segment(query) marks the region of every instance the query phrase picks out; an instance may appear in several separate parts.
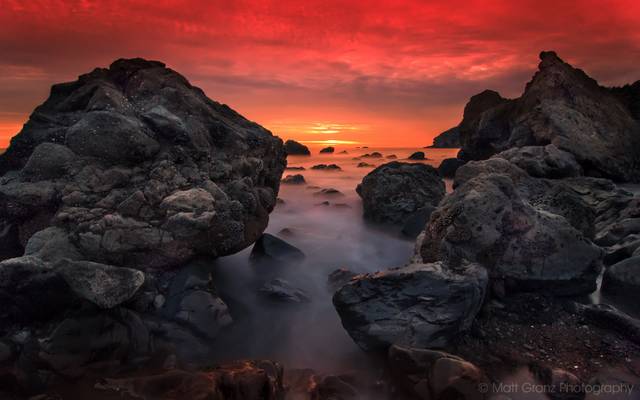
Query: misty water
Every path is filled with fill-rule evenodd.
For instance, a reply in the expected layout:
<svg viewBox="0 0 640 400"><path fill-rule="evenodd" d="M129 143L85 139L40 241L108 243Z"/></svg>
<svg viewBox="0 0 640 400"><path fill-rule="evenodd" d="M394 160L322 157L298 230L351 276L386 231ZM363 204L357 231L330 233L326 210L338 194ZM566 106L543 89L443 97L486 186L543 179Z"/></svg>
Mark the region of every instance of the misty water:
<svg viewBox="0 0 640 400"><path fill-rule="evenodd" d="M327 277L331 271L343 267L358 273L371 272L404 265L412 254L415 240L401 236L399 227L380 226L368 223L363 219L361 202L355 190L364 175L372 171L373 167L357 168L359 162L379 165L392 161L385 157L395 153L399 161L422 162L437 167L444 158L456 156L457 149L375 148L346 148L348 154L340 154L345 148L337 147L335 154L318 154L318 148L312 149L312 156L288 156L288 165L305 167L304 171L286 170L284 175L301 173L308 182L304 185L281 185L279 197L283 200L271 214L267 232L283 239L302 250L307 255L304 261L287 265L279 263L252 263L249 258L251 247L231 256L218 259L213 270L217 287L222 297L229 306L235 322L216 340L214 353L218 361L248 358L257 359L271 359L282 363L289 368L313 368L321 372L339 372L361 367L366 357L346 333L331 302L332 294L327 286ZM290 304L271 301L260 294L259 289L264 282L277 277L287 279L293 286L303 289L311 298L310 303ZM320 163L340 165L342 171L312 170L312 166ZM427 161L407 161L406 157L418 150L426 152ZM333 188L342 192L342 196L323 196L315 193L324 188ZM376 151L382 153L384 158L352 158Z"/></svg>

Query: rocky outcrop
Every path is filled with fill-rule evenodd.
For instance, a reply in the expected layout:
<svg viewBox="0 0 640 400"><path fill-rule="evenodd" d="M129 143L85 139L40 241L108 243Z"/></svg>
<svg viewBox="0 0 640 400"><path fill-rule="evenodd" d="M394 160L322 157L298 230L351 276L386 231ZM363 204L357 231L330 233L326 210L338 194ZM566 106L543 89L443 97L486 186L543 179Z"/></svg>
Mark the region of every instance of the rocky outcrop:
<svg viewBox="0 0 640 400"><path fill-rule="evenodd" d="M319 153L334 153L335 149L335 148L330 146L325 148L324 148L319 151Z"/></svg>
<svg viewBox="0 0 640 400"><path fill-rule="evenodd" d="M445 131L441 133L433 139L433 144L429 148L457 148L461 147L460 136L459 131L459 127L456 126Z"/></svg>
<svg viewBox="0 0 640 400"><path fill-rule="evenodd" d="M430 348L445 346L459 333L469 328L483 302L488 281L485 269L477 264L463 264L454 269L437 262L428 264L411 264L404 267L371 274L360 275L353 278L336 292L333 297L333 302L344 327L355 342L366 351L386 350L390 345L397 344Z"/></svg>
<svg viewBox="0 0 640 400"><path fill-rule="evenodd" d="M38 370L47 369L66 376L76 376L105 363L121 365L161 352L169 351L189 359L204 357L220 330L232 322L228 307L216 292L210 270L213 258L237 252L253 243L264 231L275 202L286 161L281 139L227 107L209 99L202 91L160 62L134 59L116 61L107 69L100 68L79 77L77 81L52 86L50 97L35 111L0 160L0 223L4 256L21 256L0 261L0 301L7 305L0 310L0 341L23 331L29 345L20 347L19 363L11 367L19 377L39 381L43 375Z"/></svg>
<svg viewBox="0 0 640 400"><path fill-rule="evenodd" d="M438 208L433 212L422 239L418 245L420 255L425 262L443 260L452 266L465 260L479 262L487 268L492 279L504 282L510 290L539 290L562 294L588 293L596 289L596 279L600 271L602 251L588 239L593 234L594 212L572 186L565 183L556 184L552 181L532 178L521 169L502 159L492 159L481 162L471 162L460 168L456 176L456 190L443 199Z"/></svg>
<svg viewBox="0 0 640 400"><path fill-rule="evenodd" d="M610 89L602 87L582 71L564 62L553 52L541 52L539 70L527 85L521 97L514 100L503 99L497 93L488 91L473 97L467 105L460 129L462 148L461 157L467 160L485 159L497 153L514 147L555 145L559 150L571 153L587 175L608 178L618 181L636 181L640 162L640 124L635 106L636 92L632 89Z"/></svg>
<svg viewBox="0 0 640 400"><path fill-rule="evenodd" d="M115 61L108 69L97 69L73 82L53 86L50 97L36 109L21 132L13 138L10 146L0 158L0 217L6 225L15 226L14 231L22 245L36 232L49 226L61 227L85 260L136 268L164 268L177 266L196 255L220 256L233 253L253 243L266 227L269 213L274 207L280 179L285 163L282 142L262 127L245 119L227 106L212 101L180 75L158 62L135 59Z"/></svg>
<svg viewBox="0 0 640 400"><path fill-rule="evenodd" d="M574 177L582 175L582 168L571 153L558 149L553 143L546 146L532 146L516 147L499 153L492 157L502 158L507 160L526 171L530 176L544 178L559 178Z"/></svg>
<svg viewBox="0 0 640 400"><path fill-rule="evenodd" d="M378 222L386 222L400 224L404 223L411 215L425 207L437 205L445 194L445 185L438 173L434 168L428 165L396 162L395 161L379 166L363 178L362 182L357 186L356 191L362 199L365 218Z"/></svg>
<svg viewBox="0 0 640 400"><path fill-rule="evenodd" d="M294 140L289 139L291 140L287 140L284 144L284 149L287 155L309 155L311 154L307 146L304 145Z"/></svg>

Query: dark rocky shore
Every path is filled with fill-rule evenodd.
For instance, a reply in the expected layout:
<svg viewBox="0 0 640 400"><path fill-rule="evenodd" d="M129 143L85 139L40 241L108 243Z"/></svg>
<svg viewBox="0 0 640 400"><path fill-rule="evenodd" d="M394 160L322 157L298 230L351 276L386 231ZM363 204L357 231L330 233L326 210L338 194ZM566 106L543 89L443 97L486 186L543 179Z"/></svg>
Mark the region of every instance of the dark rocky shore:
<svg viewBox="0 0 640 400"><path fill-rule="evenodd" d="M510 101L489 90L472 97L456 130L463 146L459 156L438 169L418 163L391 161L372 170L357 188L367 221L417 237L414 254L407 254L407 264L365 275L340 268L329 276L328 289L346 332L370 358L370 364L350 373L294 369L273 360L232 360L215 366L209 361L216 338L234 322L230 308L219 295L216 278L206 266L213 259L238 252L254 243L251 262L270 260L283 265L305 259L305 252L264 231L277 199L280 183L304 185L303 175L282 176L288 154L310 154L300 143L283 141L226 106L210 100L183 77L158 62L137 59L116 61L107 69L97 69L73 82L56 85L0 159L0 255L0 398L75 399L336 399L497 399L504 394L488 388L516 372L551 389L570 384L579 390L541 393L549 398L583 399L586 385L640 384L640 324L633 311L640 285L640 200L619 184L637 181L640 152L640 83L610 90L550 52L542 52L539 69L521 97ZM259 289L265 300L301 307L313 300L303 291L277 276ZM453 176L453 191L446 194L443 176ZM328 174L339 166L322 164L313 168ZM595 293L607 294L598 305L588 297ZM317 195L343 195L335 189L323 189Z"/></svg>

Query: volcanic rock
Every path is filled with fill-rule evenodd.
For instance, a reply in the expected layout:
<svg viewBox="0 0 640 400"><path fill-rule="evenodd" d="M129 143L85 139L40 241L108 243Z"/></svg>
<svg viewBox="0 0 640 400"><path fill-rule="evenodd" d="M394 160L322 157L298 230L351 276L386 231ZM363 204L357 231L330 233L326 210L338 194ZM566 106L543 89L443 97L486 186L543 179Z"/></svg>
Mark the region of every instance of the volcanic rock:
<svg viewBox="0 0 640 400"><path fill-rule="evenodd" d="M488 91L473 97L465 108L465 114L460 127L463 157L467 160L486 159L492 155L514 147L555 145L559 150L571 153L582 167L586 175L610 178L617 181L637 181L640 149L640 121L629 100L635 96L625 96L622 91L603 87L584 73L561 60L554 52L541 52L539 70L527 85L521 97L514 100L503 99L497 93Z"/></svg>
<svg viewBox="0 0 640 400"><path fill-rule="evenodd" d="M419 151L411 154L408 158L408 159L413 160L425 160L425 153L420 151Z"/></svg>
<svg viewBox="0 0 640 400"><path fill-rule="evenodd" d="M297 174L293 175L287 175L282 181L283 184L291 184L296 185L305 184L306 182L304 176L300 174Z"/></svg>
<svg viewBox="0 0 640 400"><path fill-rule="evenodd" d="M309 155L311 154L307 146L304 145L294 140L287 140L284 144L284 151L285 151L287 155Z"/></svg>
<svg viewBox="0 0 640 400"><path fill-rule="evenodd" d="M434 206L438 204L445 194L445 186L437 171L430 165L403 163L395 161L379 166L363 178L362 183L358 185L356 190L363 201L364 214L365 218L378 222L402 223L414 213L428 205Z"/></svg>
<svg viewBox="0 0 640 400"><path fill-rule="evenodd" d="M459 128L456 126L445 131L441 133L433 139L433 144L428 148L457 148L461 147Z"/></svg>
<svg viewBox="0 0 640 400"><path fill-rule="evenodd" d="M264 259L268 259L280 261L299 261L305 258L304 253L300 250L281 239L265 232L256 242L253 248L250 257L255 260Z"/></svg>
<svg viewBox="0 0 640 400"><path fill-rule="evenodd" d="M421 347L441 347L447 344L461 332L468 329L480 308L484 298L488 280L486 270L477 264L462 265L454 270L439 262L427 264L412 264L404 267L371 274L359 275L340 288L333 296L333 302L345 328L354 341L365 351L386 350L391 344L399 344Z"/></svg>

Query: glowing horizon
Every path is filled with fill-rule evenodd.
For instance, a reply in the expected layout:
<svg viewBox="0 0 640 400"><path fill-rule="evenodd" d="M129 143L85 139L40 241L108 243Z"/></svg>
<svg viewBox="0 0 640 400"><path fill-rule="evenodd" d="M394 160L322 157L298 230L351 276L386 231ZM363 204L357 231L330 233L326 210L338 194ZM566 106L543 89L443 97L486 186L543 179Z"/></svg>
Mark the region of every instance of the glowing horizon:
<svg viewBox="0 0 640 400"><path fill-rule="evenodd" d="M557 2L525 0L519 2L499 1L434 2L385 0L344 2L312 0L308 2L244 0L230 4L199 0L136 1L54 0L2 0L0 39L0 147L6 147L10 137L18 132L34 108L45 100L53 83L70 81L96 67L105 67L118 58L140 57L162 61L199 87L212 99L227 104L250 120L256 121L282 138L308 143L328 141L379 146L429 146L434 136L458 123L468 97L490 87L507 97L518 96L535 71L540 50L556 50L562 58L580 68L606 86L630 83L640 78L640 1L612 0L604 7L596 0L569 1L558 7Z"/></svg>

